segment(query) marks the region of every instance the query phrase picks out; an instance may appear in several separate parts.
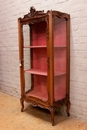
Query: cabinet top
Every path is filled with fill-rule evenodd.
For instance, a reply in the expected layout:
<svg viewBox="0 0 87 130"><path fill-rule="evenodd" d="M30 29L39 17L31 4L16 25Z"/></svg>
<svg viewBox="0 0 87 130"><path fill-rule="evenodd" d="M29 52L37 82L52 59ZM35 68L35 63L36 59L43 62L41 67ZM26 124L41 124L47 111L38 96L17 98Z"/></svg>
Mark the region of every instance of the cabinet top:
<svg viewBox="0 0 87 130"><path fill-rule="evenodd" d="M49 16L51 13L52 16L56 16L60 18L64 18L69 19L70 17L70 15L69 14L58 11L52 10L48 10L45 14L43 9L42 12L40 9L38 12L38 9L37 11L33 5L31 8L30 6L30 12L28 14L24 15L24 17L19 19L24 20L29 19L40 18L45 16Z"/></svg>

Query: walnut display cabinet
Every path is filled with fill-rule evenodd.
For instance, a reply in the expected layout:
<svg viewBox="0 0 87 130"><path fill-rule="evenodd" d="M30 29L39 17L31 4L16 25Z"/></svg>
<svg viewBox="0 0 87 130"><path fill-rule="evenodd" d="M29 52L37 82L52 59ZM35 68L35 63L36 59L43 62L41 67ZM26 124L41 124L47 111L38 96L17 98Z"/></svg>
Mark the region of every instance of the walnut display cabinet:
<svg viewBox="0 0 87 130"><path fill-rule="evenodd" d="M68 116L70 115L69 112L70 107L69 92L70 72L70 18L69 14L63 13L62 12L49 10L45 13L43 12L45 11L37 11L33 6L30 8L30 12L23 17L18 19L18 26L19 46L19 53L20 75L21 93L21 97L20 101L22 106L21 111L25 110L24 109L24 101L26 102L30 102L32 105L41 107L49 110L51 114L51 117L52 125L54 125L54 115L55 109L62 105L66 105L66 111ZM24 65L25 63L25 57L24 54L26 50L29 51L29 58L27 59L29 62L29 68L25 69ZM29 90L26 90L25 83L26 85L25 78L25 74L30 75L30 79L31 84L29 84ZM26 24L28 29L29 34L24 35L24 30L23 28ZM26 36L28 36L29 40L26 39ZM27 41L27 44L25 44L25 41Z"/></svg>

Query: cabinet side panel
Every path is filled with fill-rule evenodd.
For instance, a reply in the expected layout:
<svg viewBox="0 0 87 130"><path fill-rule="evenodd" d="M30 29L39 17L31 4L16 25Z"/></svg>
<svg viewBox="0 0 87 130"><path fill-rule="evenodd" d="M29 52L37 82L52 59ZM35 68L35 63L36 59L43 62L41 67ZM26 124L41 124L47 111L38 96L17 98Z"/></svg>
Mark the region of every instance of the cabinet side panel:
<svg viewBox="0 0 87 130"><path fill-rule="evenodd" d="M66 20L64 18L60 19L57 17L55 17L54 24L54 95L55 101L60 100L64 98L65 98L66 94L66 47L67 49L66 44ZM55 74L57 73L58 75Z"/></svg>
<svg viewBox="0 0 87 130"><path fill-rule="evenodd" d="M66 70L66 48L55 48L54 51L54 76L57 71L60 72L64 72L65 74Z"/></svg>
<svg viewBox="0 0 87 130"><path fill-rule="evenodd" d="M65 19L60 19L56 17L55 18L54 25L55 23L54 28L54 46L65 46L66 44L66 23Z"/></svg>
<svg viewBox="0 0 87 130"><path fill-rule="evenodd" d="M54 95L55 101L60 100L63 98L65 98L66 94L66 75L61 75L63 76L55 77L54 82L54 87L55 85L54 89L54 93L55 97Z"/></svg>
<svg viewBox="0 0 87 130"><path fill-rule="evenodd" d="M54 27L54 74L55 76L56 71L66 72L66 23L65 19L60 19L56 17L55 16Z"/></svg>
<svg viewBox="0 0 87 130"><path fill-rule="evenodd" d="M31 67L31 61L30 63L31 59L30 57L31 53L30 55L30 49L29 48L25 48L25 46L30 46L30 29L29 25L25 24L27 25L23 25L23 35L24 47L23 45L24 49L23 47L24 57L24 70L30 69ZM31 89L32 84L31 81L31 75L26 73L25 74L25 91L29 91L27 90Z"/></svg>

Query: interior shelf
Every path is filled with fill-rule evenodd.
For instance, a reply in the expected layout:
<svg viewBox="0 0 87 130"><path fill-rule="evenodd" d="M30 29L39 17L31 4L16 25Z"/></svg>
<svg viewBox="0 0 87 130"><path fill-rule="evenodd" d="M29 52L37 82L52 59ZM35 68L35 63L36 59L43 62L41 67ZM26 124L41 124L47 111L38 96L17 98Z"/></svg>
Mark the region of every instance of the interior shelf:
<svg viewBox="0 0 87 130"><path fill-rule="evenodd" d="M46 70L36 69L28 69L30 70L25 70L25 72L33 74L40 75L47 76L47 71Z"/></svg>
<svg viewBox="0 0 87 130"><path fill-rule="evenodd" d="M67 72L56 71L55 73L54 71L54 76L59 76L67 74L65 73Z"/></svg>
<svg viewBox="0 0 87 130"><path fill-rule="evenodd" d="M31 74L33 74L45 76L47 76L47 71L46 70L36 69L29 69L27 70L24 71ZM67 74L65 73L67 72L56 71L54 74L54 76L59 76Z"/></svg>
<svg viewBox="0 0 87 130"><path fill-rule="evenodd" d="M24 48L46 48L48 46L44 45L40 45L42 46L24 46ZM53 47L55 48L66 48L66 46L57 45L55 46Z"/></svg>
<svg viewBox="0 0 87 130"><path fill-rule="evenodd" d="M66 48L66 46L62 45L63 46L59 45L55 45L54 48Z"/></svg>
<svg viewBox="0 0 87 130"><path fill-rule="evenodd" d="M42 46L24 46L24 48L46 48L48 46L44 45L40 45Z"/></svg>
<svg viewBox="0 0 87 130"><path fill-rule="evenodd" d="M44 92L43 92L36 90L32 90L27 93L25 94L28 98L30 96L38 98L44 101L47 101L48 100L48 96L46 91Z"/></svg>

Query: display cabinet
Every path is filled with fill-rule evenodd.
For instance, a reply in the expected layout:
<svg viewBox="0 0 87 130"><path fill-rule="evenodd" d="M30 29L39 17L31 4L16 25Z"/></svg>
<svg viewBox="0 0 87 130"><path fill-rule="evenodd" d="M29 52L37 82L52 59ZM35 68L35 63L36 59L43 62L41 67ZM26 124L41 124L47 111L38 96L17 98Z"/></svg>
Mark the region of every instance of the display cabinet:
<svg viewBox="0 0 87 130"><path fill-rule="evenodd" d="M70 80L70 15L62 12L49 10L45 13L43 12L45 11L37 11L33 6L30 8L30 12L23 17L18 19L18 26L19 46L19 55L20 75L21 96L21 97L20 101L22 106L21 111L25 110L24 109L24 101L26 102L30 102L32 105L41 107L49 110L51 114L51 117L52 125L54 125L54 115L56 108L57 108L62 105L66 105L66 111L68 116L69 116L70 102L69 98L70 96L69 86ZM27 54L24 56L26 49L29 53L29 58L27 58L27 60L29 64L29 69L28 66L25 70L25 61ZM28 74L30 83L28 85L30 90L26 90L25 83L26 85L25 79L26 81L25 75ZM23 29L26 24L27 26L28 31L28 35L27 32L24 36L24 29Z"/></svg>

